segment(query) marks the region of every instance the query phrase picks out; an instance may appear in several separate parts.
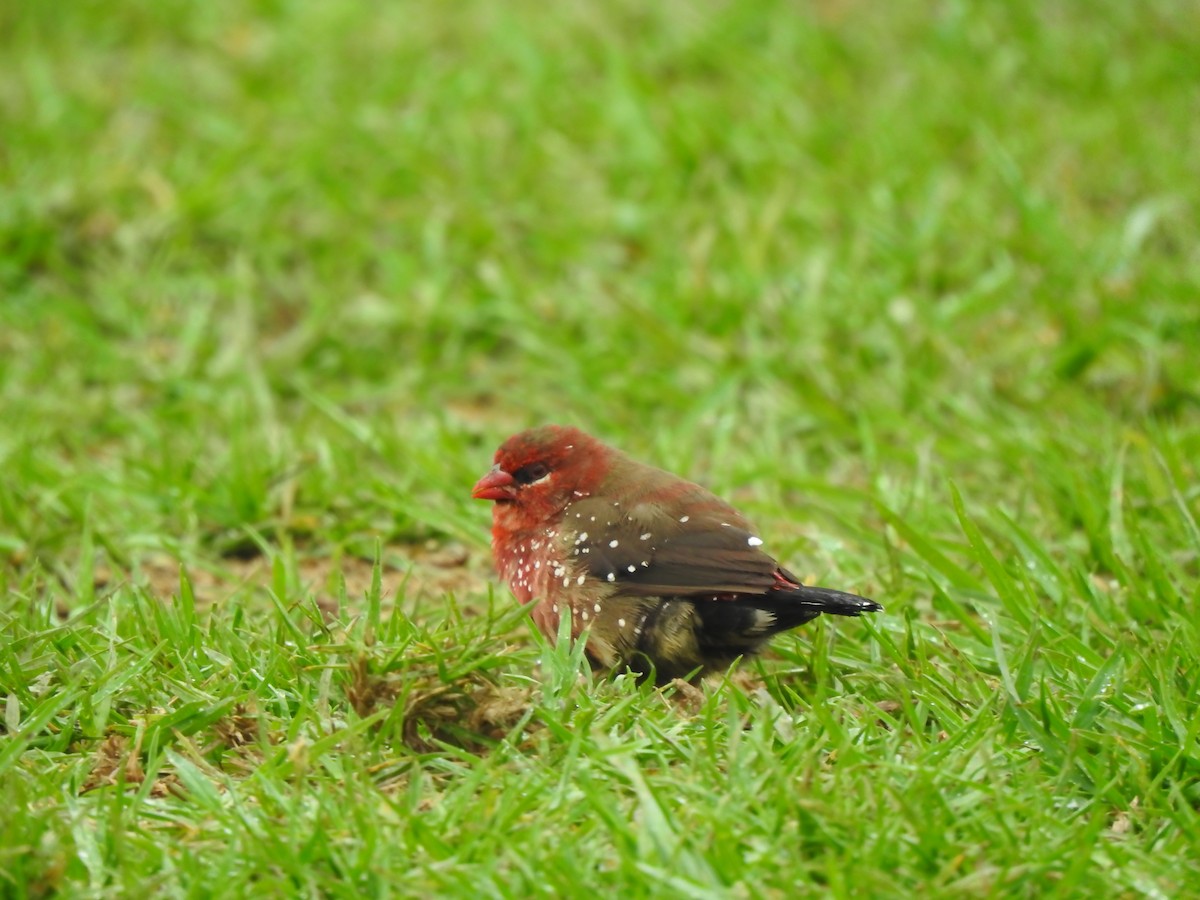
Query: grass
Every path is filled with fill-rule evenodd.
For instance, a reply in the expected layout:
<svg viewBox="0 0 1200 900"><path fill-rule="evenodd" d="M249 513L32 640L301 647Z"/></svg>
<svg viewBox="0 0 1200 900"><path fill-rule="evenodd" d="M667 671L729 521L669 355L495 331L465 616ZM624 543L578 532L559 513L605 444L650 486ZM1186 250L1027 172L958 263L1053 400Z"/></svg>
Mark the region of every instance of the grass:
<svg viewBox="0 0 1200 900"><path fill-rule="evenodd" d="M1182 2L874 5L836 2L389 5L68 1L0 10L0 595L0 894L8 896L534 896L1180 896L1200 875L1200 633L1200 441L1199 18ZM668 692L582 675L578 650L543 642L489 574L486 507L467 498L496 445L515 429L549 420L576 423L643 458L699 479L745 509L778 554L805 576L881 599L887 611L868 620L814 623L732 677Z"/></svg>

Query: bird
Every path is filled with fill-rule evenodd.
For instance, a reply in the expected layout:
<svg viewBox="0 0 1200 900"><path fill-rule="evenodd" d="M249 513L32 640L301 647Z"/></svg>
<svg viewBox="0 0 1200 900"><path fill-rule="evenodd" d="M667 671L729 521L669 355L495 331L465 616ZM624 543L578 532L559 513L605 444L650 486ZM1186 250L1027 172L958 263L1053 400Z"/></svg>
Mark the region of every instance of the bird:
<svg viewBox="0 0 1200 900"><path fill-rule="evenodd" d="M645 464L575 427L548 424L513 435L495 451L493 467L474 484L472 498L493 502L491 540L495 568L521 603L530 605L533 622L551 641L557 637L562 616L569 616L572 639L586 635L585 653L595 670L630 671L640 682L652 678L660 687L680 679L693 682L760 651L772 637L824 615L857 616L883 609L877 602L851 593L805 585L764 550L764 543L747 519L704 487L664 470Z"/></svg>

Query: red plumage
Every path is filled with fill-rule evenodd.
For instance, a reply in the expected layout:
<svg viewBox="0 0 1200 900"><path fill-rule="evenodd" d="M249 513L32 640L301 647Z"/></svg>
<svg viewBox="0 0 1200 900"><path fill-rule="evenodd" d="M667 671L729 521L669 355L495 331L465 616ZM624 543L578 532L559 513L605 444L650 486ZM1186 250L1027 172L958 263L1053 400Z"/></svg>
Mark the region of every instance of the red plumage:
<svg viewBox="0 0 1200 900"><path fill-rule="evenodd" d="M493 469L474 486L473 497L494 501L492 543L496 567L522 603L533 603L532 616L545 635L555 637L561 616L569 614L574 638L587 631L587 654L597 668L627 667L645 676L652 672L659 683L724 667L740 656L756 652L774 635L826 613L855 616L882 608L871 600L834 590L806 586L761 549L763 543L740 513L699 485L634 460L577 429L550 425L514 435L496 451Z"/></svg>

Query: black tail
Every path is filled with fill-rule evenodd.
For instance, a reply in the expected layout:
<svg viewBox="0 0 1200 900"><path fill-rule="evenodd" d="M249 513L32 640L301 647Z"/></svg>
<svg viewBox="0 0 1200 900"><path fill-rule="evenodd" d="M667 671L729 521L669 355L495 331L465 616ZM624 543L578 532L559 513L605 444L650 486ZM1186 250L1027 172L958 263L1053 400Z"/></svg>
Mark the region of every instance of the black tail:
<svg viewBox="0 0 1200 900"><path fill-rule="evenodd" d="M771 636L804 624L824 613L845 616L858 616L883 609L877 602L851 594L826 588L801 586L790 589L769 591L761 595L747 595L728 600L715 600L696 603L696 612L699 622L697 637L700 645L710 652L725 652L729 657L754 651Z"/></svg>
<svg viewBox="0 0 1200 900"><path fill-rule="evenodd" d="M770 613L775 618L772 633L788 630L808 622L822 614L845 616L858 616L883 609L877 602L855 595L827 588L800 585L794 589L774 590L752 600L753 605Z"/></svg>
<svg viewBox="0 0 1200 900"><path fill-rule="evenodd" d="M827 588L802 586L790 591L779 592L780 605L795 605L820 613L847 616L859 616L865 613L880 611L883 607L872 600L848 593Z"/></svg>

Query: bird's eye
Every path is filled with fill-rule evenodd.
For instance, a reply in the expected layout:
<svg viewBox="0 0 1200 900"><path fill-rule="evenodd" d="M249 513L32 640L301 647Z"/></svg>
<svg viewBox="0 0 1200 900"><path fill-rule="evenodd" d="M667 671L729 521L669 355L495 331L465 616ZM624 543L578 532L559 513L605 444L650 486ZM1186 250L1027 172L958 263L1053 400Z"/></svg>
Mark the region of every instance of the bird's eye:
<svg viewBox="0 0 1200 900"><path fill-rule="evenodd" d="M549 466L542 462L534 462L521 467L512 473L514 480L520 484L527 485L540 480L550 473Z"/></svg>

